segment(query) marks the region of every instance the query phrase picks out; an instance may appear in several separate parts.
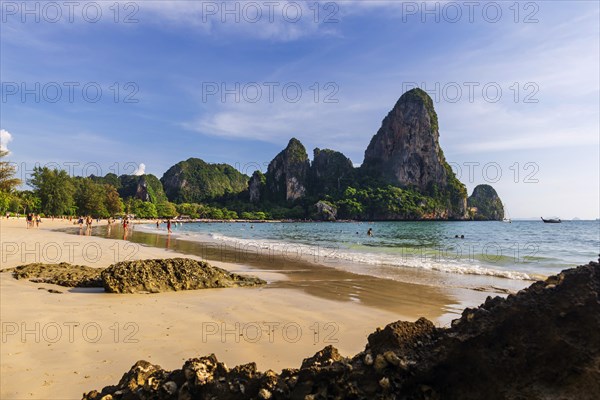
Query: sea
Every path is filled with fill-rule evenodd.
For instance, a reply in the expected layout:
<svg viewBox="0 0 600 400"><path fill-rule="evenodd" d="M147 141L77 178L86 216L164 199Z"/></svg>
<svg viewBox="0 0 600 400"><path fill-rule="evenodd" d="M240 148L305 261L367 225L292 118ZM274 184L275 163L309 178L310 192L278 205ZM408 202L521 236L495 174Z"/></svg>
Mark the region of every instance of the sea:
<svg viewBox="0 0 600 400"><path fill-rule="evenodd" d="M566 221L556 224L548 224L538 220L526 221L516 220L511 223L495 221L485 222L451 222L447 221L407 222L279 222L250 223L228 222L213 223L207 222L173 224L170 239L205 245L209 243L222 243L241 251L269 254L291 260L300 259L360 274L389 279L400 279L409 271L431 271L453 277L464 276L495 277L503 280L526 281L542 279L566 269L598 259L600 251L600 221ZM167 236L166 223L157 228L155 224L135 226L136 231ZM373 235L367 235L370 228Z"/></svg>

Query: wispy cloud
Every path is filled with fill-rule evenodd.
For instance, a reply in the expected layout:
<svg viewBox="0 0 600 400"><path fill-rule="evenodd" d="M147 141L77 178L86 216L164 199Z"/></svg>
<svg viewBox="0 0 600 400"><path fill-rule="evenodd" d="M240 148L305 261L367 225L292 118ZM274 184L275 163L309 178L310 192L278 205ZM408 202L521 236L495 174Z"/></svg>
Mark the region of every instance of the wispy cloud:
<svg viewBox="0 0 600 400"><path fill-rule="evenodd" d="M273 2L257 2L235 1L226 2L214 1L181 1L177 2L155 1L149 1L139 2L140 8L140 20L144 23L149 23L161 26L167 29L192 29L199 34L221 39L231 37L277 41L285 42L297 40L306 37L326 35L335 35L338 30L338 25L341 14L337 3L331 2L329 6L317 3L284 0Z"/></svg>
<svg viewBox="0 0 600 400"><path fill-rule="evenodd" d="M306 101L295 103L280 102L247 104L249 103L220 104L209 111L190 121L183 122L182 126L186 129L210 136L264 141L269 143L284 144L292 137L296 137L308 144L323 148L329 147L341 151L347 152L357 161L362 161L362 153L366 144L374 132L373 127L381 121L383 115L374 120L365 117L360 111L368 111L369 108L358 103L354 103L347 99L340 99L338 104L322 104Z"/></svg>

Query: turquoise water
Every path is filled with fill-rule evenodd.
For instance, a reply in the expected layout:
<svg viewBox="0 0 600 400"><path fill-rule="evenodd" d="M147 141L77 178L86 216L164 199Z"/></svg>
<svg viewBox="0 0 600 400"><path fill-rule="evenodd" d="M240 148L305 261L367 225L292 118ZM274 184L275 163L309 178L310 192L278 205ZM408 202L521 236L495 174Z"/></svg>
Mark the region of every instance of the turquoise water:
<svg viewBox="0 0 600 400"><path fill-rule="evenodd" d="M399 267L437 271L452 274L482 275L522 280L537 279L598 258L600 250L600 221L566 221L560 224L545 224L541 221L513 221L512 223L494 222L412 222L336 223L194 223L179 224L173 227L173 234L177 239L203 242L216 240L243 249L261 251L283 256L289 259L303 258L323 264L345 265L344 261L360 267L361 274L388 277ZM145 225L141 227L144 231L166 233L164 223L159 230L153 225ZM371 227L374 235L370 237L366 233ZM454 237L464 235L464 239Z"/></svg>

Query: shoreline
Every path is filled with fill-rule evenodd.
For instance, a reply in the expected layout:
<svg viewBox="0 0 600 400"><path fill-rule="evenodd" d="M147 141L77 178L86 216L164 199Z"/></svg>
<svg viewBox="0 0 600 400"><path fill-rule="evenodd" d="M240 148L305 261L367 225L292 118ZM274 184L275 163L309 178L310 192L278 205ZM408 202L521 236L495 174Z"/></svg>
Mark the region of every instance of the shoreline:
<svg viewBox="0 0 600 400"><path fill-rule="evenodd" d="M339 249L346 255L363 256L372 254L352 253L343 248L289 241L280 241L269 239L251 239L219 234L220 238L214 238L204 232L177 231L176 227L170 235L163 229L154 229L154 223L140 223L149 226L131 230L126 239L133 242L157 247L174 249L215 261L231 262L240 265L249 265L260 270L265 266L277 269L276 265L300 265L300 268L313 268L337 271L340 275L349 274L353 277L359 276L365 279L391 280L400 284L410 284L466 290L483 291L493 294L508 294L518 291L534 281L547 278L529 273L527 275L536 277L526 279L495 275L505 271L488 269L492 274L473 272L460 273L405 265L389 265L382 261L366 265L364 259L339 257ZM91 231L92 235L119 239L124 236L121 227L113 225L110 232L106 232L106 226L99 226ZM373 271L380 271L380 274L372 274ZM74 228L70 233L78 234ZM520 271L513 274L525 274Z"/></svg>
<svg viewBox="0 0 600 400"><path fill-rule="evenodd" d="M266 279L268 284L265 290L278 289L286 289L303 292L317 298L364 305L381 310L405 315L408 309L415 319L422 316L442 324L449 324L451 319L460 316L453 311L463 310L454 306L462 304L443 288L414 282L401 282L358 274L318 263L309 262L304 258L289 258L278 254L242 251L223 242L216 240L212 242L201 242L186 240L177 236L137 231L135 229L128 234L126 242L148 247L164 249L170 252L205 260L214 265L225 264L227 269L235 273L255 275L269 274L273 279ZM91 237L101 237L122 240L123 231L121 227L113 225L110 233L105 233L106 226L100 226L92 229ZM70 235L79 236L78 229L68 229ZM469 299L468 303L476 303L481 300L478 295L478 299Z"/></svg>
<svg viewBox="0 0 600 400"><path fill-rule="evenodd" d="M310 252L286 253L288 246L295 247L292 243L286 243L282 251L263 247L264 243L258 240L250 246L237 246L227 241L204 238L200 240L190 238L177 233L167 234L164 229L156 232L130 229L126 237L127 242L159 248L199 257L210 262L223 262L236 267L235 273L272 272L280 274L286 278L270 283L269 288L288 288L300 290L321 298L356 302L388 311L403 312L407 306L418 306L421 315L442 325L449 325L453 318L457 318L465 307L479 304L488 296L506 295L514 293L530 284L534 280L519 280L493 276L473 274L459 274L408 267L393 268L398 273L392 277L379 277L363 272L361 263L332 258ZM107 233L107 226L98 226L92 229L91 236L122 239L123 231L119 224L114 224ZM76 229L67 229L73 235L83 234Z"/></svg>
<svg viewBox="0 0 600 400"><path fill-rule="evenodd" d="M14 280L7 272L0 274L3 333L0 397L4 399L40 398L49 399L79 398L84 391L115 383L135 361L146 359L169 369L177 368L183 359L213 353L231 366L255 361L261 370L299 367L304 357L332 343L342 354L351 355L363 350L366 336L377 328L398 320L414 321L424 315L441 327L456 318L465 304L476 305L488 295L482 292L443 288L365 277L336 269L290 262L268 264L260 260L233 263L231 252L225 258L209 263L227 270L257 276L269 282L265 287L212 289L143 295L113 295L96 290L76 289ZM168 249L119 239L66 233L56 230L74 228L65 220L44 220L39 228L26 229L24 219L2 219L0 223L3 269L33 262L66 262L94 267L106 267L115 262L130 259L185 257L202 259L188 251L196 245L182 240L173 240L177 245ZM166 239L153 234L160 247ZM48 293L48 289L60 290L62 294ZM135 230L132 237L145 236Z"/></svg>

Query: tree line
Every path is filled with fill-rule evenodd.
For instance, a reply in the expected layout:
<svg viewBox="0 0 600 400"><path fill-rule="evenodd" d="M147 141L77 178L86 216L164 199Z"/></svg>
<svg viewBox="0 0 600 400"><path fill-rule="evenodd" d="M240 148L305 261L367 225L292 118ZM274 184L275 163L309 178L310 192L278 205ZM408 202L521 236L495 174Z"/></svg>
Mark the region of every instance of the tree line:
<svg viewBox="0 0 600 400"><path fill-rule="evenodd" d="M162 201L155 203L140 200L133 197L122 198L114 185L97 181L92 177L71 177L65 170L36 167L27 183L33 190L16 190L23 182L15 177L15 167L6 161L0 161L0 213L22 214L35 213L44 216L91 216L95 218L105 218L132 215L138 218L173 218L179 215L185 215L191 218L224 219L235 219L240 218L237 212L225 208L193 203L174 204L168 201ZM266 219L267 215L263 213L242 213L241 218L254 219ZM0 159L6 156L7 152L1 151Z"/></svg>

